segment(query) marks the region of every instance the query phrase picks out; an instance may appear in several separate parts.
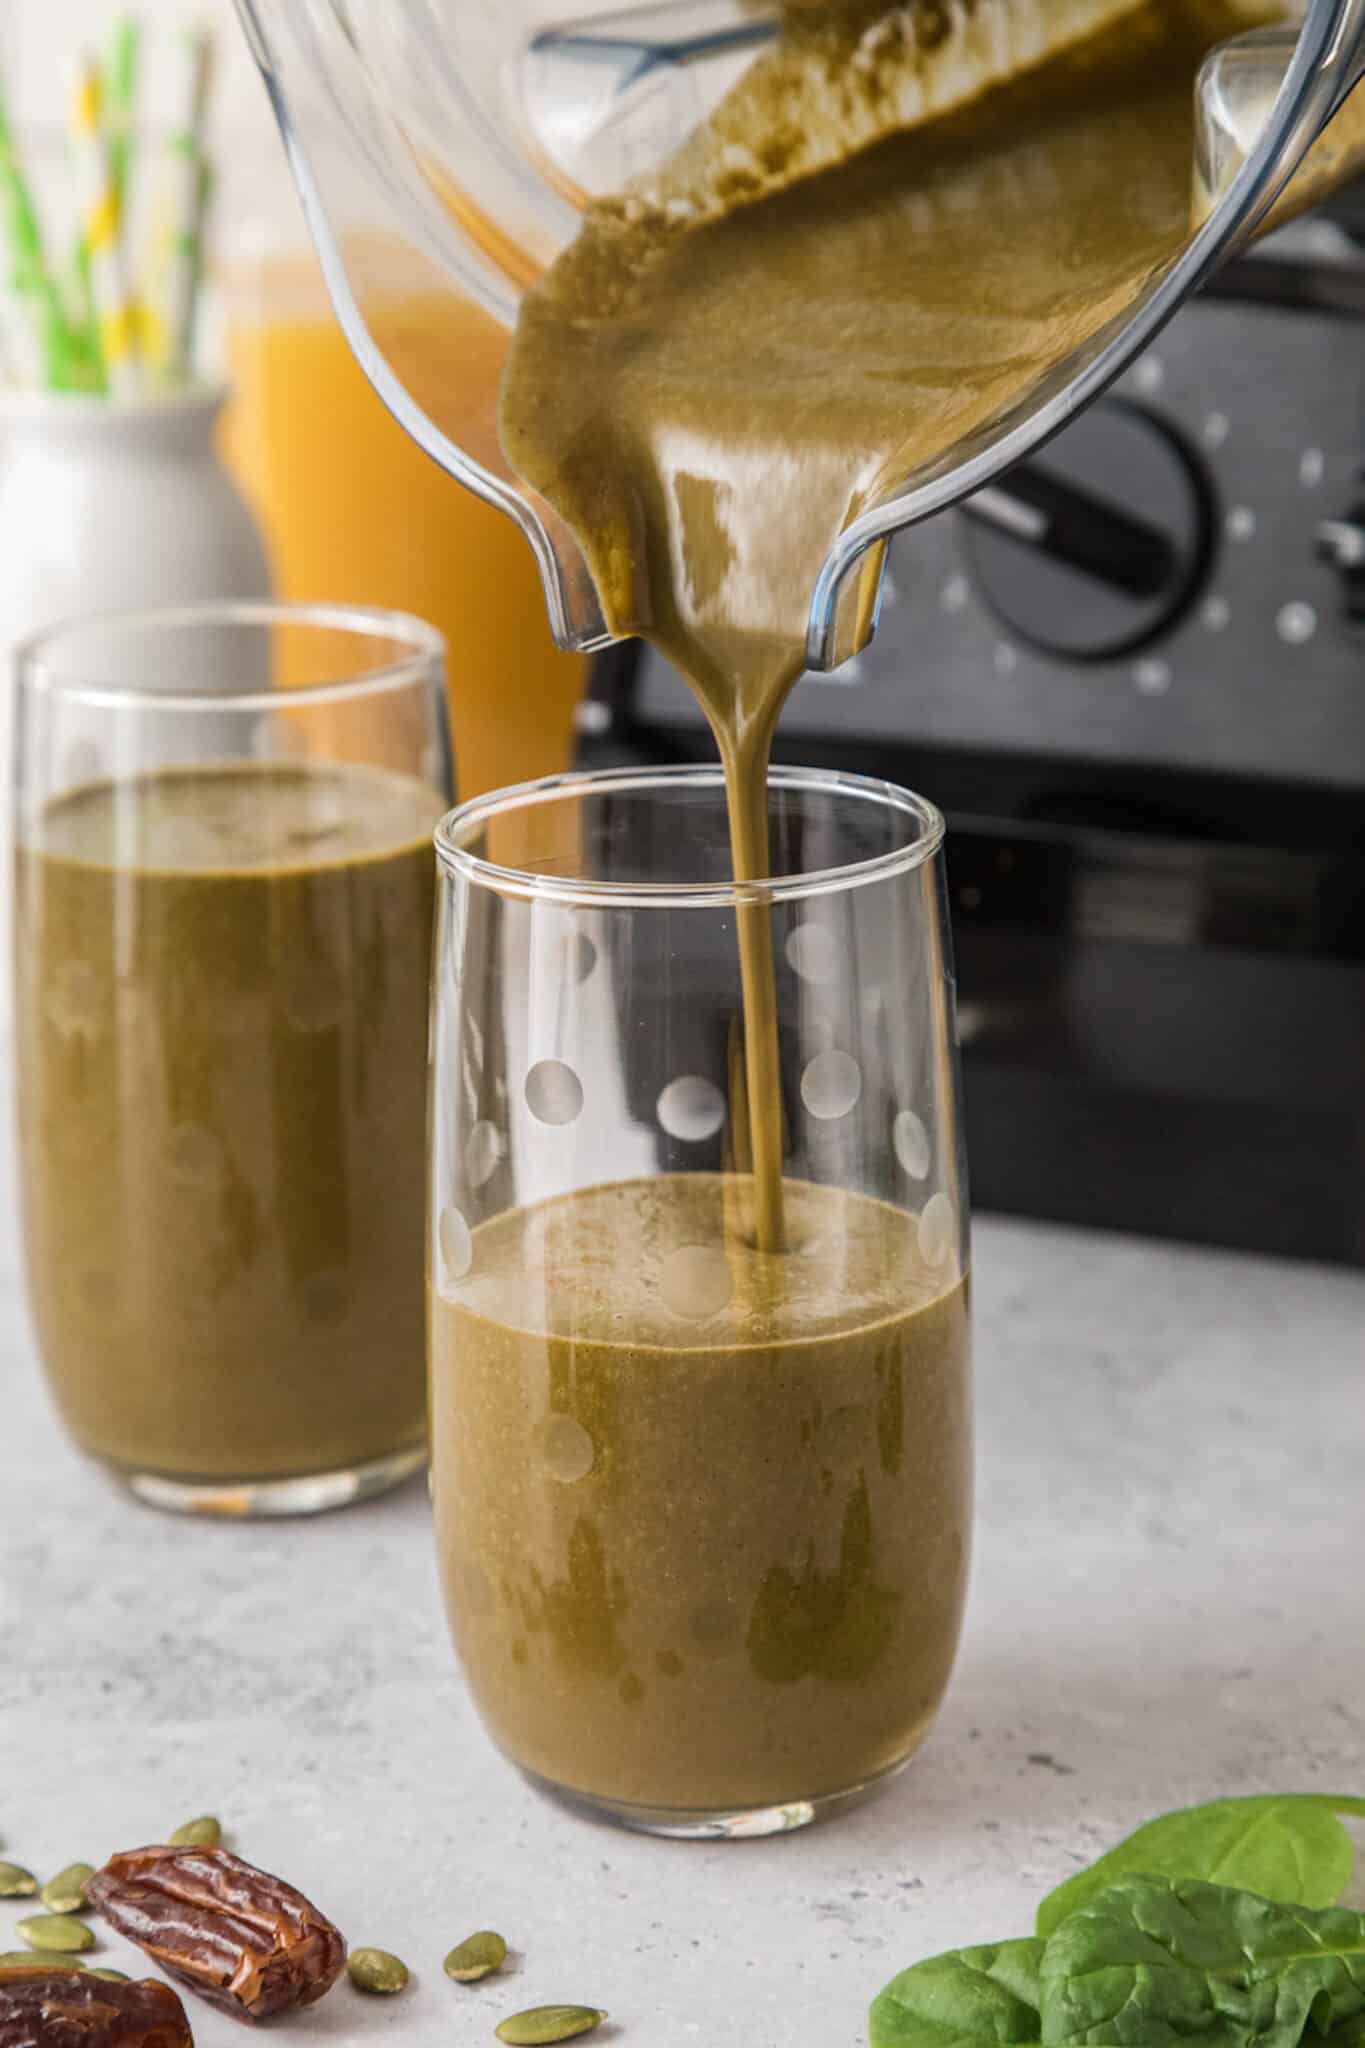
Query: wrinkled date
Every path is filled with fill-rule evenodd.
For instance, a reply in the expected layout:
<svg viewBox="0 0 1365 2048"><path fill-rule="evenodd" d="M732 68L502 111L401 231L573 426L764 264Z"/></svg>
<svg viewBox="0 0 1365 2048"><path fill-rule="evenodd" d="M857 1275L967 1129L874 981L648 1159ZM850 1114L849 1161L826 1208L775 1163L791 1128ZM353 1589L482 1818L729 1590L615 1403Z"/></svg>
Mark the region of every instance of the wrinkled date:
<svg viewBox="0 0 1365 2048"><path fill-rule="evenodd" d="M321 1998L345 1966L346 1944L337 1929L296 1889L220 1848L152 1846L115 1855L88 1883L88 1898L118 1932L142 1948L168 1974L241 2019L253 2020Z"/></svg>
<svg viewBox="0 0 1365 2048"><path fill-rule="evenodd" d="M193 2048L191 2031L181 2000L169 1986L152 1980L125 1983L100 1980L79 1973L36 1964L31 1967L0 1968L0 2048Z"/></svg>

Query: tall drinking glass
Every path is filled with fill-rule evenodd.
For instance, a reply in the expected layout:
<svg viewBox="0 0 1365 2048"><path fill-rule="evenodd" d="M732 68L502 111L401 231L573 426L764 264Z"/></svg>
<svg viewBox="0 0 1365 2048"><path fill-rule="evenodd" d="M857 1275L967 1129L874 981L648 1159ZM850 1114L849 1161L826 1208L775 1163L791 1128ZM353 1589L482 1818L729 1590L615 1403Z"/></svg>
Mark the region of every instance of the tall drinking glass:
<svg viewBox="0 0 1365 2048"><path fill-rule="evenodd" d="M663 1833L734 1836L798 1826L904 1765L933 1722L954 1660L968 1567L971 1483L967 1228L939 815L922 800L875 780L777 769L770 784L772 881L738 888L730 878L724 787L718 767L560 777L465 805L441 825L434 983L430 1243L432 1469L440 1563L453 1632L474 1697L495 1741L535 1781L602 1816ZM737 930L741 916L772 923L775 1015L749 1024L777 1031L786 1250L756 1249Z"/></svg>
<svg viewBox="0 0 1365 2048"><path fill-rule="evenodd" d="M412 618L340 608L225 605L95 618L48 630L19 649L16 737L16 1050L24 1232L30 1297L42 1355L61 1414L80 1446L156 1506L232 1514L310 1512L382 1490L425 1459L423 1256L426 1032L434 869L429 835L451 791L440 635Z"/></svg>

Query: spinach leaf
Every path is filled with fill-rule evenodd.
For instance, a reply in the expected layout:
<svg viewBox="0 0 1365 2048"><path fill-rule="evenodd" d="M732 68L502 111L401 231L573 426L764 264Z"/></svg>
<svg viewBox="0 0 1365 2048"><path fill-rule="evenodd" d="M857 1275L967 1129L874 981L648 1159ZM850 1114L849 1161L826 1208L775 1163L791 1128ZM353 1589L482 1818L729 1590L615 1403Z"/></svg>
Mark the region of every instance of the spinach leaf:
<svg viewBox="0 0 1365 2048"><path fill-rule="evenodd" d="M1192 1881L1139 1877L1116 1884L1074 1914L1047 1940L1040 1968L1042 2039L1047 2048L1075 2048L1075 2044L1120 2044L1120 2048L1169 2048L1196 2038L1202 2048L1297 2048L1310 2021L1321 2035L1365 2012L1365 1916L1338 1908L1321 1911L1278 1904L1244 1891Z"/></svg>
<svg viewBox="0 0 1365 2048"><path fill-rule="evenodd" d="M1365 1815L1365 1799L1312 1794L1287 1794L1224 1799L1170 1813L1145 1824L1088 1868L1073 1875L1043 1900L1035 1922L1039 1935L1050 1935L1065 1918L1114 1882L1129 1873L1193 1879L1244 1888L1272 1900L1318 1908L1330 1905L1340 1896L1351 1876L1352 1843L1335 1814Z"/></svg>
<svg viewBox="0 0 1365 2048"><path fill-rule="evenodd" d="M1041 1938L1024 1938L997 1944L986 1944L939 1955L904 1970L884 1988L872 2005L869 2022L870 2048L1010 2048L1039 2041L1039 1970L1044 1948Z"/></svg>

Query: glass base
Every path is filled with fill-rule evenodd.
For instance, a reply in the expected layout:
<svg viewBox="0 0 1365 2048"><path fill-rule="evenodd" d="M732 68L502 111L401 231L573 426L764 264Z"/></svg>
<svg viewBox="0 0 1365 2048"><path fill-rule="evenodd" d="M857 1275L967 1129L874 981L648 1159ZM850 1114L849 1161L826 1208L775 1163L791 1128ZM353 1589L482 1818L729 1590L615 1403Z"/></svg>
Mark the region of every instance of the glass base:
<svg viewBox="0 0 1365 2048"><path fill-rule="evenodd" d="M765 1807L714 1812L649 1806L614 1801L562 1786L518 1765L522 1776L538 1790L583 1817L648 1835L687 1840L747 1840L792 1832L837 1814L872 1797L909 1765L913 1752L882 1771L842 1791L805 1800L793 1800Z"/></svg>
<svg viewBox="0 0 1365 2048"><path fill-rule="evenodd" d="M312 1475L260 1481L186 1481L114 1467L114 1475L140 1502L168 1512L233 1519L280 1518L311 1515L362 1502L394 1488L422 1468L428 1459L425 1445L398 1451L365 1463Z"/></svg>

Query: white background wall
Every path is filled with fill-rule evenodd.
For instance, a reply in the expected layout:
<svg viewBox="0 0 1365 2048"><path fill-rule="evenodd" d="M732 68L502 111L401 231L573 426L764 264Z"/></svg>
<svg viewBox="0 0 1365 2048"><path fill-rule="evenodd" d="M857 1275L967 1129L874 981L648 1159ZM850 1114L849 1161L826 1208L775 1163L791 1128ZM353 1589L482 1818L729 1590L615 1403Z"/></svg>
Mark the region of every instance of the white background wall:
<svg viewBox="0 0 1365 2048"><path fill-rule="evenodd" d="M166 31L201 22L212 24L217 32L219 62L216 84L215 134L223 217L292 203L277 137L265 98L229 0L129 0L126 10L111 0L0 0L0 64L10 98L21 121L64 124L73 68L83 45L98 50L107 44L109 26L120 11L135 11L146 26L148 51L145 109L148 120L166 117L163 68Z"/></svg>

